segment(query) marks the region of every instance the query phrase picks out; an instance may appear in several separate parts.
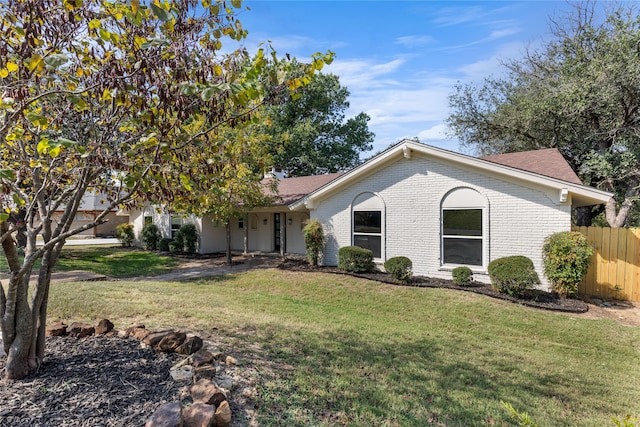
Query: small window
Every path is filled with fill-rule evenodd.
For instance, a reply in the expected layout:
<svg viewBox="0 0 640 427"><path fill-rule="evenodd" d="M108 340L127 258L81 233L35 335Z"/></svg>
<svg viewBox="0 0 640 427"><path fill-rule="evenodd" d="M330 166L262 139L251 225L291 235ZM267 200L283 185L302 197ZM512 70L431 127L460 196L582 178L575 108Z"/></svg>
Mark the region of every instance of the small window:
<svg viewBox="0 0 640 427"><path fill-rule="evenodd" d="M244 218L239 218L238 221L238 228L240 229L244 229Z"/></svg>
<svg viewBox="0 0 640 427"><path fill-rule="evenodd" d="M144 223L145 225L149 225L153 223L153 219L152 216L146 215L144 217Z"/></svg>

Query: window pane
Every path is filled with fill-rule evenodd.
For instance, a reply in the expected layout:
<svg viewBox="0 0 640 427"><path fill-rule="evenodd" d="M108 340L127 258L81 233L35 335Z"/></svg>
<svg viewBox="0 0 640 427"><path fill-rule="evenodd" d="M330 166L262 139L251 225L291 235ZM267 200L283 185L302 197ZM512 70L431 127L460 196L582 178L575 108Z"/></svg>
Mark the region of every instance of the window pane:
<svg viewBox="0 0 640 427"><path fill-rule="evenodd" d="M373 253L374 258L381 258L381 236L361 235L354 235L354 245L359 247L371 250Z"/></svg>
<svg viewBox="0 0 640 427"><path fill-rule="evenodd" d="M443 234L446 235L473 236L482 236L482 209L462 209L460 210L443 210Z"/></svg>
<svg viewBox="0 0 640 427"><path fill-rule="evenodd" d="M381 211L354 211L354 232L367 233L381 233Z"/></svg>
<svg viewBox="0 0 640 427"><path fill-rule="evenodd" d="M475 265L480 266L482 265L482 239L447 238L443 238L444 263L449 264Z"/></svg>

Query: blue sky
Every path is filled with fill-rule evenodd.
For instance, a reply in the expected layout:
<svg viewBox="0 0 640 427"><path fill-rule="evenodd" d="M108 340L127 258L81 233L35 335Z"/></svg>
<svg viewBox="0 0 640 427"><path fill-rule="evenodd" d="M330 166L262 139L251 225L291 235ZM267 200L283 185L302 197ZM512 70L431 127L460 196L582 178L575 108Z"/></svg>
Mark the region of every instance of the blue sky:
<svg viewBox="0 0 640 427"><path fill-rule="evenodd" d="M270 41L280 57L287 53L303 61L315 52L331 50L336 54L335 61L322 71L339 75L341 84L350 91L348 117L365 111L370 117L369 129L376 134L372 154L406 137L418 137L421 142L456 151L463 151L456 140L446 137L444 122L449 114L448 96L457 82L481 82L483 77L501 74L500 60L519 58L526 48L536 48L549 36L549 17L561 17L572 8L566 1L535 1L521 2L499 1L472 2L462 1L293 1L249 0L244 3L250 10L241 12L239 18L250 34L244 44L252 52L261 42Z"/></svg>

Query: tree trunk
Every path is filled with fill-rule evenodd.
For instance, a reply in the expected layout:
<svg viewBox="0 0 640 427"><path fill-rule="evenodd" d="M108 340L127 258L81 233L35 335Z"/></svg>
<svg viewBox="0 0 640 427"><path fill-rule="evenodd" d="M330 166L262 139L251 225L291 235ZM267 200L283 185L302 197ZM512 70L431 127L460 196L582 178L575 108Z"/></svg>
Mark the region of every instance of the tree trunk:
<svg viewBox="0 0 640 427"><path fill-rule="evenodd" d="M226 264L230 266L231 265L232 265L231 242L231 225L230 221L226 221L225 227L226 235Z"/></svg>
<svg viewBox="0 0 640 427"><path fill-rule="evenodd" d="M615 228L620 228L624 226L633 206L633 200L627 195L621 206L619 210L617 210L617 204L614 198L610 198L605 207L605 213L606 219L610 227Z"/></svg>

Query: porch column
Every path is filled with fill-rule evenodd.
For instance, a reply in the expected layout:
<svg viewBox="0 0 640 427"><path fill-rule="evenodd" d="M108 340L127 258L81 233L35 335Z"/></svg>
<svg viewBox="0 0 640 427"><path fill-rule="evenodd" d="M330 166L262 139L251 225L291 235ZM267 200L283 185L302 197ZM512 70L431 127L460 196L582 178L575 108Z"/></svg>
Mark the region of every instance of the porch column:
<svg viewBox="0 0 640 427"><path fill-rule="evenodd" d="M244 220L244 256L248 255L249 247L249 215L245 213Z"/></svg>
<svg viewBox="0 0 640 427"><path fill-rule="evenodd" d="M283 212L281 215L280 228L280 254L282 258L284 258L286 253L286 222L287 218L286 217L286 213Z"/></svg>

